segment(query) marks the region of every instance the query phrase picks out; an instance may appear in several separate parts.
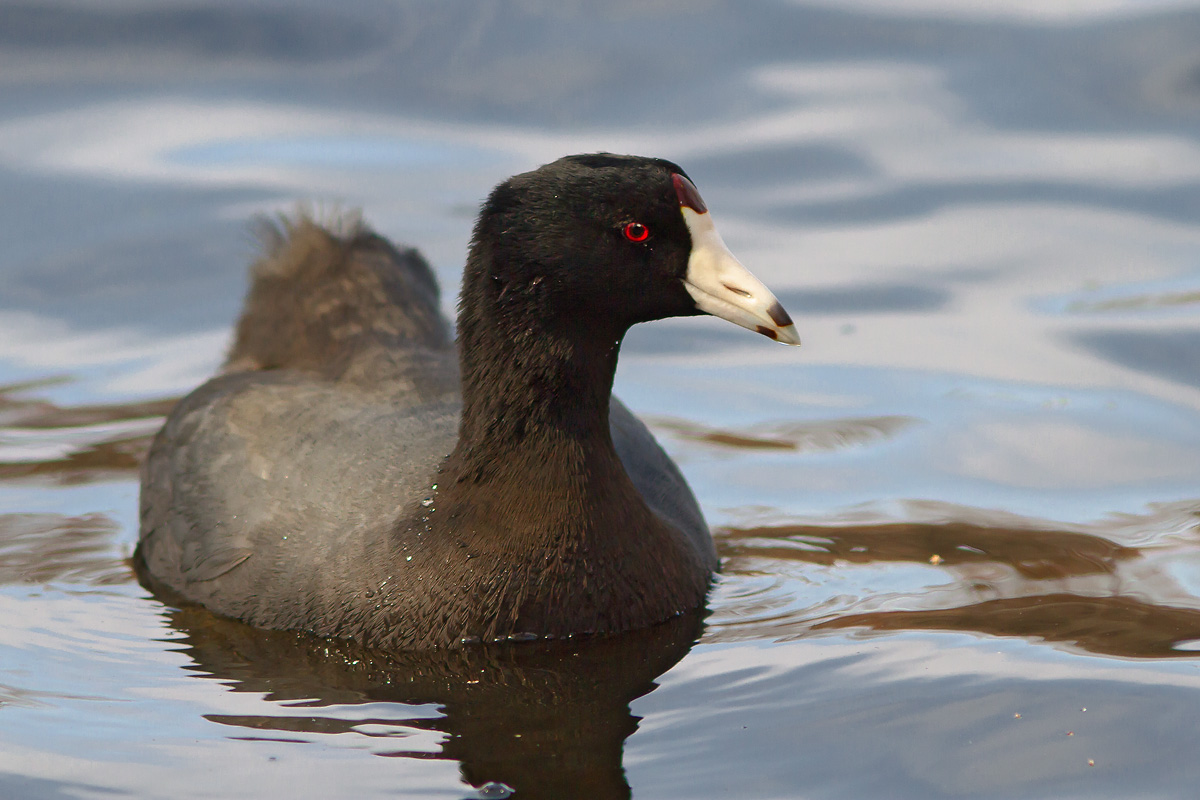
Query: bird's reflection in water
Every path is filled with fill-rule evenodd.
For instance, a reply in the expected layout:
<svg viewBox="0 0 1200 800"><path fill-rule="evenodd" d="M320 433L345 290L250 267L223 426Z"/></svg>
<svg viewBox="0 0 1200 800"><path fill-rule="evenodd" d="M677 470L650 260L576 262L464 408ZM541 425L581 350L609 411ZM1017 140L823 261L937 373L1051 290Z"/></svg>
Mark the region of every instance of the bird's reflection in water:
<svg viewBox="0 0 1200 800"><path fill-rule="evenodd" d="M585 637L554 642L526 642L413 653L380 653L346 642L287 632L259 630L191 606L169 610L170 625L184 634L184 651L195 661L194 671L227 684L233 692L262 693L268 702L280 704L279 716L208 714L206 719L243 730L237 737L309 741L312 735L391 728L424 729L444 734L440 753L373 748L380 755L452 759L460 762L463 779L477 788L493 782L512 788L518 798L622 798L631 796L622 765L623 742L638 726L629 703L655 688L655 679L682 659L701 633L702 617L695 612L655 627L611 637ZM344 712L346 707L373 703L369 718ZM396 703L395 716L379 715L379 704ZM441 715L430 718L428 704L439 706ZM312 710L311 715L295 716L297 706ZM376 739L385 747L404 739Z"/></svg>

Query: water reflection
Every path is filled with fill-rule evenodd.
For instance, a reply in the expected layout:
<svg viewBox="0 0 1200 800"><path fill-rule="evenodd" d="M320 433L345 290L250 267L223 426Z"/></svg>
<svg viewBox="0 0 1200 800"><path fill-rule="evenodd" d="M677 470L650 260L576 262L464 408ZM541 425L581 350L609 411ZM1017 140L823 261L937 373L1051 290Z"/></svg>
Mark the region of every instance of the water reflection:
<svg viewBox="0 0 1200 800"><path fill-rule="evenodd" d="M894 630L931 630L975 632L1001 636L1015 636L1069 644L1097 654L1139 658L1196 657L1192 643L1200 637L1200 610L1156 605L1130 596L1090 597L1067 594L1051 594L1036 596L999 599L951 609L851 614L814 625L815 630L860 627L879 631Z"/></svg>
<svg viewBox="0 0 1200 800"><path fill-rule="evenodd" d="M1165 329L1161 330L1096 330L1074 334L1071 338L1087 349L1108 360L1138 372L1193 386L1200 386L1200 330L1188 329Z"/></svg>
<svg viewBox="0 0 1200 800"><path fill-rule="evenodd" d="M720 640L763 637L790 638L832 629L863 628L879 631L941 630L1027 638L1071 645L1094 653L1137 658L1196 657L1194 641L1200 639L1200 597L1172 573L1172 568L1195 558L1195 540L1200 531L1196 504L1185 504L1161 515L1158 521L1171 520L1173 530L1141 531L1128 520L1101 532L1055 529L1028 522L1024 525L963 522L896 523L844 526L797 524L731 529L718 538L729 599L716 607L707 639ZM788 576L790 580L763 580L763 576ZM1118 539L1146 539L1135 546Z"/></svg>
<svg viewBox="0 0 1200 800"><path fill-rule="evenodd" d="M1153 318L1158 320L1173 311L1186 315L1194 312L1193 306L1200 303L1200 273L1187 272L1158 281L1132 281L1104 286L1096 284L1058 297L1048 298L1042 303L1043 308L1052 313L1123 319Z"/></svg>
<svg viewBox="0 0 1200 800"><path fill-rule="evenodd" d="M279 68L319 65L362 57L364 51L387 44L387 27L374 20L307 9L301 3L285 9L236 4L208 7L197 4L179 8L143 3L117 3L106 6L81 3L59 4L12 2L0 6L0 47L29 50L39 54L49 49L68 62L55 68L37 58L19 74L26 79L59 76L73 65L85 75L99 61L107 67L98 77L136 77L143 75L148 59L156 63L159 80L164 77L161 70L180 75L197 66L227 60L229 72L244 78L272 63ZM117 53L138 52L140 60L126 58L123 67Z"/></svg>
<svg viewBox="0 0 1200 800"><path fill-rule="evenodd" d="M169 399L112 404L60 406L44 399L31 399L20 396L34 386L26 385L0 386L0 480L29 479L64 485L96 482L134 476L151 439L176 400ZM35 385L45 388L46 382Z"/></svg>
<svg viewBox="0 0 1200 800"><path fill-rule="evenodd" d="M728 569L737 571L741 559L756 557L795 559L823 565L892 562L930 563L931 559L946 568L984 563L1002 564L1033 581L1114 572L1116 561L1137 556L1138 549L1122 546L1101 537L1069 531L1025 529L1009 527L983 527L972 523L953 522L942 524L896 523L847 528L807 525L790 525L729 531L720 541ZM800 542L808 544L810 548L795 547Z"/></svg>
<svg viewBox="0 0 1200 800"><path fill-rule="evenodd" d="M836 288L800 290L780 293L778 300L798 315L834 315L884 313L931 313L943 308L953 299L949 291L939 287L903 284L863 284Z"/></svg>
<svg viewBox="0 0 1200 800"><path fill-rule="evenodd" d="M715 428L686 420L660 417L646 420L657 431L664 431L687 440L737 450L749 451L760 450L833 451L890 438L921 420L905 416L886 416L870 418L846 418L786 423L769 423L736 428L727 427Z"/></svg>
<svg viewBox="0 0 1200 800"><path fill-rule="evenodd" d="M208 720L231 727L230 737L284 741L314 741L328 734L357 734L375 755L457 760L465 781L478 788L496 782L515 790L520 798L629 797L622 764L623 741L637 728L638 719L630 713L629 702L655 689L655 679L686 655L702 629L699 614L688 615L651 629L615 637L418 653L381 654L347 643L285 632L263 631L211 615L203 609L186 607L168 612L171 626L184 634L185 649L200 676L218 679L235 692L261 693L279 712L253 715L205 714ZM429 730L442 735L440 749L415 746Z"/></svg>
<svg viewBox="0 0 1200 800"><path fill-rule="evenodd" d="M120 550L120 527L102 513L75 517L55 514L29 514L0 514L0 585L67 583L92 587L128 583L132 576Z"/></svg>

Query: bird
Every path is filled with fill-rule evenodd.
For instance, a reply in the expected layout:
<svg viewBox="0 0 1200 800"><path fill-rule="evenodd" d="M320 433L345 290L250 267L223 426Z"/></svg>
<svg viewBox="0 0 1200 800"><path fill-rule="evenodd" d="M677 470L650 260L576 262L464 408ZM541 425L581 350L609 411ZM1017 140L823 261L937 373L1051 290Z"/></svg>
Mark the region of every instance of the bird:
<svg viewBox="0 0 1200 800"><path fill-rule="evenodd" d="M704 606L718 562L711 534L685 478L642 423L611 392L620 345L631 325L669 317L711 314L786 344L800 344L794 324L777 299L726 247L696 186L680 166L658 158L592 153L565 157L500 182L481 205L465 260L455 333L441 312L435 273L417 250L392 244L352 214L321 221L303 212L268 225L226 361L218 374L178 402L152 443L141 469L139 541L132 562L144 586L175 603L192 603L260 628L304 631L395 651L461 647L484 643L612 634L651 626Z"/></svg>

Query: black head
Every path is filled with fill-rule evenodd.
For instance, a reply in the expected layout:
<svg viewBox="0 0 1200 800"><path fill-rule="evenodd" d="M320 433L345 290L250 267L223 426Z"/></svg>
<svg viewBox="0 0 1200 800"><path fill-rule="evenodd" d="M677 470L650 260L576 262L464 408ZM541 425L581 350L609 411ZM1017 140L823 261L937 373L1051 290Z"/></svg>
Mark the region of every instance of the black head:
<svg viewBox="0 0 1200 800"><path fill-rule="evenodd" d="M671 316L699 313L683 285L692 244L672 182L672 175L683 171L671 162L648 158L597 154L567 157L499 184L484 204L475 232L472 258L464 284L463 303L482 301L500 313L532 313L547 324L581 322L616 326L620 331L637 322Z"/></svg>
<svg viewBox="0 0 1200 800"><path fill-rule="evenodd" d="M481 314L502 326L534 316L540 325L553 329L585 328L619 337L634 322L709 312L781 340L797 342L790 320L769 291L742 267L722 243L698 193L680 166L661 159L603 154L569 156L501 183L485 201L476 227L460 305L460 322Z"/></svg>

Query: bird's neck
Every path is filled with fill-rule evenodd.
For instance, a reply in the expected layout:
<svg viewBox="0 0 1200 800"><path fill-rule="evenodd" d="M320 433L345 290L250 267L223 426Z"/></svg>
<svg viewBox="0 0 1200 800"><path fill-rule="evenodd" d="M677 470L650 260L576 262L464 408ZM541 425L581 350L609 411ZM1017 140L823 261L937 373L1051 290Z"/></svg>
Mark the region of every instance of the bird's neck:
<svg viewBox="0 0 1200 800"><path fill-rule="evenodd" d="M642 505L615 452L609 427L609 406L622 330L604 330L602 325L525 315L494 314L461 319L459 333L463 408L457 445L442 469L459 484L471 485L475 494L485 488L491 493L514 494L505 501L509 507L521 506L524 497L532 509L545 510L549 499L574 507L576 515L595 512L595 486L620 486L631 494L628 501Z"/></svg>
<svg viewBox="0 0 1200 800"><path fill-rule="evenodd" d="M541 440L589 440L611 446L608 436L608 408L622 333L588 330L585 323L577 325L539 319L515 322L504 319L492 319L464 325L460 331L459 348L464 409L459 441L462 447L500 452L512 446L536 446Z"/></svg>
<svg viewBox="0 0 1200 800"><path fill-rule="evenodd" d="M498 252L477 236L464 275L463 299L458 322L458 343L463 405L458 444L449 464L464 470L488 472L512 468L526 461L536 470L539 463L549 468L576 448L616 463L609 429L608 410L620 344L629 323L607 317L600 320L584 306L588 298L564 298L554 280L555 269L543 268L534 262L496 263L522 257L511 250Z"/></svg>
<svg viewBox="0 0 1200 800"><path fill-rule="evenodd" d="M610 321L571 320L480 300L477 294L460 314L458 327L463 406L458 443L439 469L434 489L398 534L402 553L435 560L455 590L479 599L467 610L446 599L446 635L489 638L518 633L559 636L590 631L620 631L649 625L702 602L708 583L708 570L681 533L652 511L632 482L614 448L609 425L609 402L623 328Z"/></svg>

